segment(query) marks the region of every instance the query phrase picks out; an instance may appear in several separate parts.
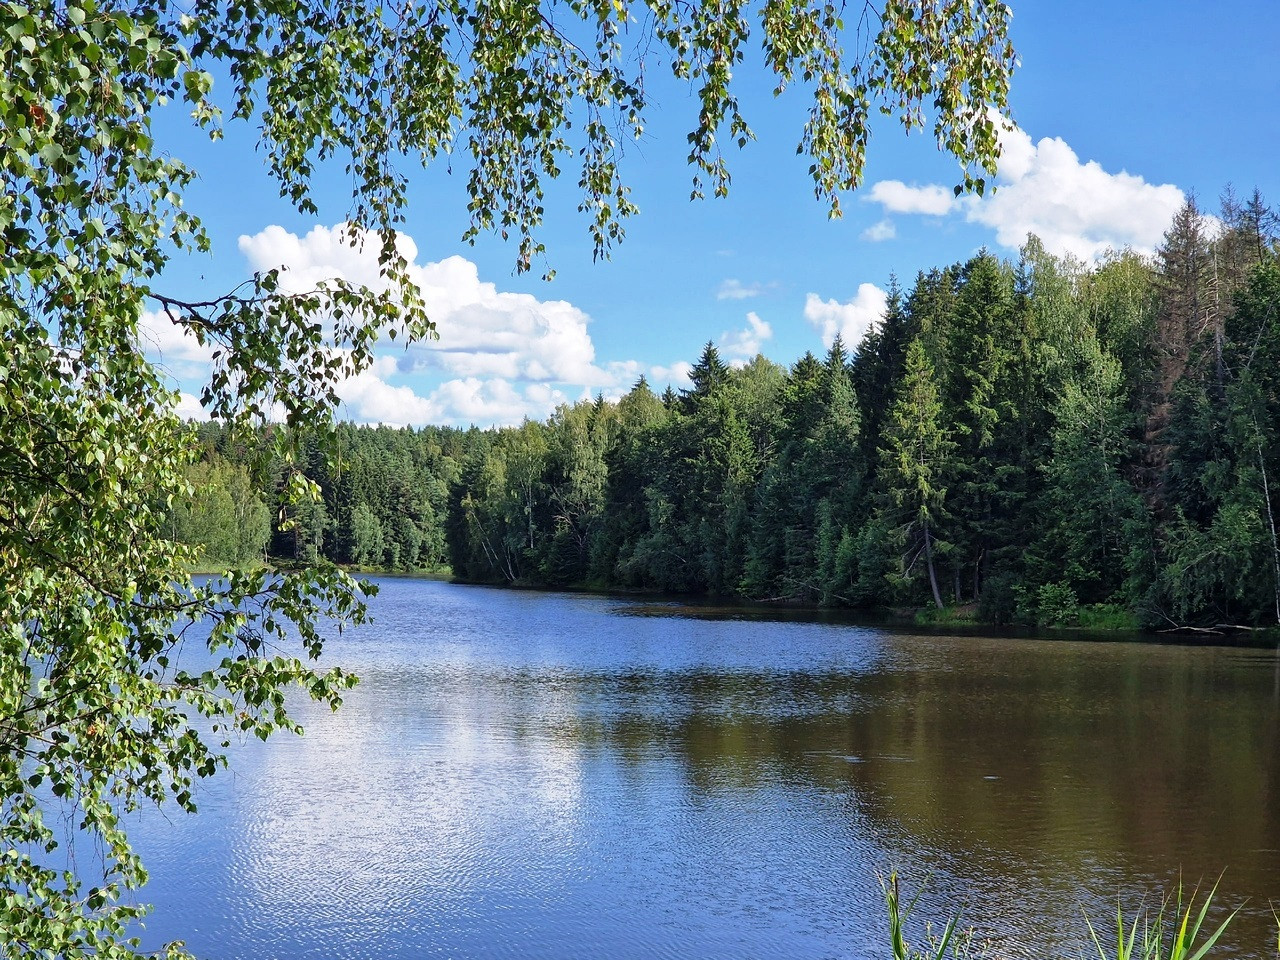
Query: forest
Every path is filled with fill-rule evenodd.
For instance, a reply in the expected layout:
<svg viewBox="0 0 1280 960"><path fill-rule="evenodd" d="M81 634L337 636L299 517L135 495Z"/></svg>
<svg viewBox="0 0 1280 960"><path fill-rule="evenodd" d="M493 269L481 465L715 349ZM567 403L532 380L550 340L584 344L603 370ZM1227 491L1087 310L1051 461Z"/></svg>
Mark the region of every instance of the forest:
<svg viewBox="0 0 1280 960"><path fill-rule="evenodd" d="M1092 265L1051 255L1031 236L1014 261L987 253L918 274L908 288L893 280L886 313L861 341L802 356L787 369L763 357L729 367L708 342L685 389L656 392L643 378L615 402L601 397L559 407L547 421L491 430L339 425L335 463L301 434L294 465L262 455L267 437L196 423L202 455L190 474L195 496L171 510L173 539L202 547L209 563L328 561L372 570L449 570L460 580L531 586L583 586L872 609L923 609L925 616L1048 626L1252 629L1280 624L1280 559L1275 516L1280 507L1280 252L1276 214L1256 191L1244 200L1228 189L1215 216L1187 200L1152 258L1121 250ZM286 506L279 494L291 469L316 482L323 497L312 506Z"/></svg>

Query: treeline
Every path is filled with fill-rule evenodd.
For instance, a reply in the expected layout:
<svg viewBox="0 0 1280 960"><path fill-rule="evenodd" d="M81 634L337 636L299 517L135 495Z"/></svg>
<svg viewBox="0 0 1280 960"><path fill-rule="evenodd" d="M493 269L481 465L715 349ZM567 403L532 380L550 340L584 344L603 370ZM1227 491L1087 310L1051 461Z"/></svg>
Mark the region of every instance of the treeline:
<svg viewBox="0 0 1280 960"><path fill-rule="evenodd" d="M1153 260L1123 251L1094 266L1051 256L1031 237L1015 263L987 255L918 275L909 291L893 284L884 318L855 346L836 341L823 357L805 355L787 370L762 357L731 369L709 343L694 369L690 389L656 395L643 379L616 403L597 399L559 408L547 422L487 432L343 427L343 473L332 476L318 456L306 466L325 494L323 509L275 534L272 550L305 559L308 549L343 562L395 567L448 563L459 578L493 582L633 588L857 607L956 606L989 622L1265 625L1280 621L1280 561L1274 513L1280 508L1280 275L1274 214L1257 194L1242 203L1228 193L1218 218L1207 218L1188 200Z"/></svg>
<svg viewBox="0 0 1280 960"><path fill-rule="evenodd" d="M268 557L287 563L310 563L322 557L338 563L368 568L406 571L445 570L449 566L444 535L449 488L482 432L435 426L416 430L338 424L331 445L323 448L315 438L304 438L290 467L269 453L275 449L268 437L235 435L213 423L191 425L202 453L188 474L194 493L189 503L176 505L171 513L175 539L200 547L204 562L212 567L222 563L242 564ZM282 494L288 470L298 470L319 487L320 499L303 507L287 506Z"/></svg>

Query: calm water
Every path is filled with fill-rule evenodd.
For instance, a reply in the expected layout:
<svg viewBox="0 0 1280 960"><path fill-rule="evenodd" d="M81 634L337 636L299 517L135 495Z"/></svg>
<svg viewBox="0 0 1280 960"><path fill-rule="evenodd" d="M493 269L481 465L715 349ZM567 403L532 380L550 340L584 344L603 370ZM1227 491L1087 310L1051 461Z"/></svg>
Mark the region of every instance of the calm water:
<svg viewBox="0 0 1280 960"><path fill-rule="evenodd" d="M876 872L896 867L912 881L930 877L920 917L960 908L1000 957L1082 956L1082 907L1099 918L1185 878L1222 879L1221 902L1247 901L1227 956L1275 958L1275 934L1268 899L1280 900L1280 662L1275 651L921 636L844 625L680 616L681 608L589 596L521 593L409 580L385 580L374 604L378 624L332 643L330 658L364 677L337 715L304 705L305 736L239 747L230 774L201 787L198 817L144 815L133 827L151 871L149 941L182 937L199 956L211 958L621 958L884 957L884 923Z"/></svg>

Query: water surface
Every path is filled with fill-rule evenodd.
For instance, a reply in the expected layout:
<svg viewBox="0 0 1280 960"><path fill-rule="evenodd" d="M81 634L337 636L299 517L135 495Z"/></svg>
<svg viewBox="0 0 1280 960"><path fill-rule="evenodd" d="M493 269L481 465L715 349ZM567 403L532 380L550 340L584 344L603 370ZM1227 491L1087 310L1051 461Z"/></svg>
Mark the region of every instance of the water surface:
<svg viewBox="0 0 1280 960"><path fill-rule="evenodd" d="M207 958L872 958L886 955L878 873L896 867L913 883L929 876L921 917L961 909L998 957L1082 956L1082 907L1098 918L1186 881L1222 879L1220 902L1244 907L1225 956L1275 957L1270 899L1280 899L1280 658L1268 650L917 635L835 623L681 616L682 607L583 595L526 593L388 578L373 604L377 623L331 642L327 657L363 677L336 715L309 703L299 708L307 735L239 746L229 774L201 787L197 817L144 815L133 827L151 872L149 942L179 938Z"/></svg>

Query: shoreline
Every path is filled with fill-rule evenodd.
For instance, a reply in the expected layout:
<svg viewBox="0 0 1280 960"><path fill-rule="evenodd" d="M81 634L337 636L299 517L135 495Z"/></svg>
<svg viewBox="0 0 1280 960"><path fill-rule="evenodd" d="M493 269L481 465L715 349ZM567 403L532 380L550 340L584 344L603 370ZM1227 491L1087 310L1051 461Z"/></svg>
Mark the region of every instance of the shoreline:
<svg viewBox="0 0 1280 960"><path fill-rule="evenodd" d="M754 600L737 597L664 593L660 591L580 583L558 585L469 580L455 576L450 568L427 568L411 571L338 564L339 569L356 578L366 577L439 581L459 585L532 592L580 594L652 602L640 615L674 615L710 619L798 620L959 636L1104 642L1131 642L1155 644L1249 648L1280 648L1280 627L1253 628L1242 625L1183 626L1164 630L1143 630L1133 621L1114 626L1096 622L1069 625L997 624L978 619L973 603L939 609L931 606L864 608L827 606L790 600ZM187 571L194 576L219 576L229 568L199 565ZM290 571L301 567L279 563L265 563L270 569ZM250 565L228 565L233 569L248 569Z"/></svg>
<svg viewBox="0 0 1280 960"><path fill-rule="evenodd" d="M762 601L731 597L665 593L656 591L584 584L549 585L468 580L447 574L421 578L414 574L367 572L371 575L440 580L459 585L532 592L582 594L653 603L640 615L697 617L708 619L756 619L822 622L926 633L977 637L1148 643L1152 644L1262 648L1280 647L1280 628L1191 627L1162 631L1144 630L1136 626L993 624L962 614L973 605L937 609L933 607L860 608L823 606L794 601Z"/></svg>

